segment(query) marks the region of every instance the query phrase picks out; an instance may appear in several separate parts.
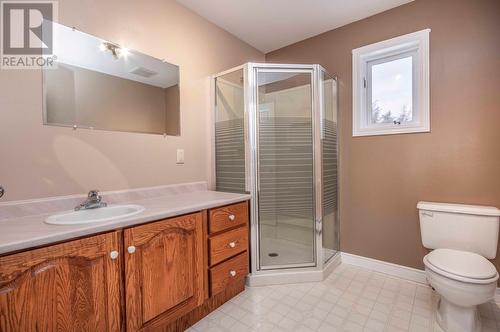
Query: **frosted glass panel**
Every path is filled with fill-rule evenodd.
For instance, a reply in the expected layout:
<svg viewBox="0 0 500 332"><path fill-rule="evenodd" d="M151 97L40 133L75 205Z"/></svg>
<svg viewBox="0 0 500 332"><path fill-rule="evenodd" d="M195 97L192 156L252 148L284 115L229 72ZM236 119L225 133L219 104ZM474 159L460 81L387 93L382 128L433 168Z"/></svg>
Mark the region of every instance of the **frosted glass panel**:
<svg viewBox="0 0 500 332"><path fill-rule="evenodd" d="M216 78L216 112L215 135L216 165L216 190L220 191L241 193L245 192L245 172L244 127L244 100L243 77L243 70L238 70Z"/></svg>
<svg viewBox="0 0 500 332"><path fill-rule="evenodd" d="M322 129L321 141L322 145L322 177L323 191L322 195L323 199L322 240L323 260L328 261L336 253L339 248L339 231L337 195L337 171L338 167L337 152L337 105L337 82L323 71L321 80L322 96Z"/></svg>

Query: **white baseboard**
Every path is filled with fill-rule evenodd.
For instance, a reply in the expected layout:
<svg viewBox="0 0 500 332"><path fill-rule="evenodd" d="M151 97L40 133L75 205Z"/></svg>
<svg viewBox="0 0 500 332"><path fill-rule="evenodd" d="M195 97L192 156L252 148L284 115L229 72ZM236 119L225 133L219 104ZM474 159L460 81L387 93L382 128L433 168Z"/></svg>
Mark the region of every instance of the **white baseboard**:
<svg viewBox="0 0 500 332"><path fill-rule="evenodd" d="M425 271L421 270L391 263L370 258L342 252L341 256L342 258L342 262L348 264L365 268L382 273L396 277L424 284L427 284L425 273Z"/></svg>
<svg viewBox="0 0 500 332"><path fill-rule="evenodd" d="M425 271L413 268L391 263L370 258L342 252L341 255L342 263L348 264L361 267L403 279L423 284L428 284L425 275ZM497 287L494 299L495 302L500 303L500 288Z"/></svg>

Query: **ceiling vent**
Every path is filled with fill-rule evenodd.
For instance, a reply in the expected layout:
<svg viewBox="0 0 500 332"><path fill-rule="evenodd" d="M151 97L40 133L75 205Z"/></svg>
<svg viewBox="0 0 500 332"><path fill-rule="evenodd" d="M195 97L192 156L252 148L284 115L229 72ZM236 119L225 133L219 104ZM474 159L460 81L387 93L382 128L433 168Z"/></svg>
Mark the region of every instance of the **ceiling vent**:
<svg viewBox="0 0 500 332"><path fill-rule="evenodd" d="M144 77L149 78L158 74L158 73L142 67L136 67L129 71L129 72L136 75Z"/></svg>

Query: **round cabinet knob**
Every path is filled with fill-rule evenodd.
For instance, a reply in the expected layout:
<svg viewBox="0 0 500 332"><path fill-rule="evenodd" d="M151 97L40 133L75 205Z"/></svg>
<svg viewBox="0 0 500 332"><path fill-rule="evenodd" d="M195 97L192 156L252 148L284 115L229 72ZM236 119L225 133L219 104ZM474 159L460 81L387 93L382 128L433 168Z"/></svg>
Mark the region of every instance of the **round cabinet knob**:
<svg viewBox="0 0 500 332"><path fill-rule="evenodd" d="M135 253L136 249L136 247L134 246L129 246L127 249L128 253L131 254Z"/></svg>
<svg viewBox="0 0 500 332"><path fill-rule="evenodd" d="M235 277L237 273L235 272L237 271L231 270L229 273L231 277Z"/></svg>
<svg viewBox="0 0 500 332"><path fill-rule="evenodd" d="M236 244L235 242L230 242L229 245L230 248L235 248Z"/></svg>
<svg viewBox="0 0 500 332"><path fill-rule="evenodd" d="M110 254L110 258L113 259L113 260L118 258L119 254L119 252L115 250L113 251L111 251Z"/></svg>
<svg viewBox="0 0 500 332"><path fill-rule="evenodd" d="M232 214L228 216L228 217L230 221L234 221L236 219L235 215Z"/></svg>

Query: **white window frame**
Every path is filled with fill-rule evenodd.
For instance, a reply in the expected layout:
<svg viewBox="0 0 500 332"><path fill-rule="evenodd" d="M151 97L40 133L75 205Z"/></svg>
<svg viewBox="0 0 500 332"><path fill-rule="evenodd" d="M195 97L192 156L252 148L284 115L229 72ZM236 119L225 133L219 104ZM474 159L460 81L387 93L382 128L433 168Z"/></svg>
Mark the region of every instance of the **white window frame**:
<svg viewBox="0 0 500 332"><path fill-rule="evenodd" d="M430 132L429 81L429 39L430 29L427 29L408 34L358 48L352 51L353 75L353 136L364 136L411 133L424 132ZM378 62L386 62L388 58L395 59L412 56L413 72L413 88L412 120L406 123L396 124L389 123L381 124L375 124L371 122L371 87L368 80L369 68Z"/></svg>

